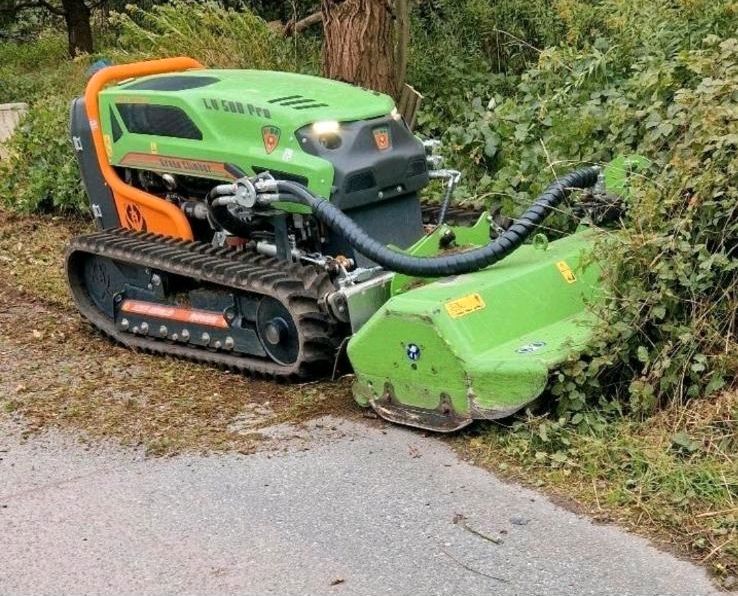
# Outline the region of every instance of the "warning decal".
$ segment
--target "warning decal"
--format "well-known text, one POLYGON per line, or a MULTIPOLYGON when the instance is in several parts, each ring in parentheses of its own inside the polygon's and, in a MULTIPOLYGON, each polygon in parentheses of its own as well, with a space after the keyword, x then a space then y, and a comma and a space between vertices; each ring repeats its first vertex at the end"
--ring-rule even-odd
POLYGON ((575 283, 577 279, 573 271, 565 261, 560 261, 556 263, 557 270, 558 269, 565 281, 570 284, 575 283))
POLYGON ((486 306, 482 298, 478 293, 468 295, 446 302, 444 306, 448 314, 453 318, 459 318, 480 310, 484 309, 486 306))

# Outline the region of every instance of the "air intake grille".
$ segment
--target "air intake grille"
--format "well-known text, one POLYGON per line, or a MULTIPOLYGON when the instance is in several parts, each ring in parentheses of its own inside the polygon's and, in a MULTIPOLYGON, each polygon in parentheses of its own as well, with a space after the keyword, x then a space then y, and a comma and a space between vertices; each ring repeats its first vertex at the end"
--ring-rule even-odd
POLYGON ((202 140, 202 133, 184 111, 178 107, 161 105, 145 104, 131 104, 121 103, 116 105, 125 125, 129 132, 136 133, 189 139, 202 140))
POLYGON ((407 168, 406 177, 410 177, 420 175, 426 172, 427 166, 426 159, 423 157, 413 159, 409 164, 407 168))
POLYGON ((135 82, 125 86, 125 90, 175 91, 179 91, 203 87, 217 82, 221 79, 213 76, 196 76, 168 75, 135 82))
POLYGON ((369 189, 376 186, 376 181, 373 172, 369 171, 365 171, 350 175, 346 180, 345 185, 345 191, 347 194, 369 189))
POLYGON ((291 95, 276 98, 269 100, 268 103, 269 103, 285 107, 291 107, 296 110, 302 110, 323 107, 328 107, 328 104, 322 103, 316 100, 304 97, 300 95, 291 95))

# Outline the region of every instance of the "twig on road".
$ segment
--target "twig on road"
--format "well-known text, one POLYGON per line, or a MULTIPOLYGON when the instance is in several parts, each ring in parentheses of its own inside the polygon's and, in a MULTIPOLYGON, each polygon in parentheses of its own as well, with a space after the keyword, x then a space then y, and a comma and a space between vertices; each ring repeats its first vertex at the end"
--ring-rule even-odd
POLYGON ((448 557, 460 566, 468 571, 476 574, 496 581, 505 583, 509 583, 509 580, 489 574, 474 568, 470 566, 446 550, 445 548, 441 547, 441 551, 448 557))

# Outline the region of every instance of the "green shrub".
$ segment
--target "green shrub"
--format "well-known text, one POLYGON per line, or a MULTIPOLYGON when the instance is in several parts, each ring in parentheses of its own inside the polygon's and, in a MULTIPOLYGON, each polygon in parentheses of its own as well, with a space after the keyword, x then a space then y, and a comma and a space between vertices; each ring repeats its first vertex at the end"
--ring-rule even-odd
POLYGON ((13 42, 0 43, 0 103, 20 101, 29 101, 60 84, 64 85, 64 79, 57 70, 60 66, 64 66, 68 59, 66 40, 61 34, 44 34, 35 41, 21 44, 13 42))
POLYGON ((623 232, 602 243, 597 252, 605 266, 606 300, 599 313, 603 321, 590 360, 566 368, 557 389, 565 409, 582 409, 586 399, 601 395, 601 386, 607 383, 610 394, 620 395, 632 410, 646 415, 662 404, 711 394, 736 380, 738 373, 738 343, 735 332, 738 321, 738 38, 722 40, 714 36, 707 39, 704 48, 681 53, 675 60, 674 70, 683 70, 681 85, 674 84, 671 103, 655 100, 653 109, 642 113, 640 149, 659 157, 664 169, 638 185, 630 210, 630 224, 623 232))
POLYGON ((52 34, 42 36, 33 42, 21 44, 10 43, 0 44, 0 101, 22 101, 30 103, 30 109, 6 147, 10 157, 0 162, 0 202, 17 210, 28 212, 37 211, 75 212, 81 209, 85 204, 77 167, 69 137, 69 100, 83 92, 86 73, 91 57, 70 60, 66 53, 66 41, 62 35, 52 34))
POLYGON ((75 212, 85 210, 87 202, 81 183, 75 158, 68 136, 69 103, 67 98, 52 95, 35 102, 27 115, 20 123, 8 146, 11 158, 0 162, 0 197, 4 203, 19 211, 28 212, 75 212))
POLYGON ((144 11, 134 5, 127 5, 127 13, 114 15, 111 21, 118 34, 118 42, 110 54, 119 62, 130 61, 134 59, 188 55, 211 67, 317 71, 317 45, 308 38, 300 37, 286 39, 269 28, 266 22, 245 8, 237 10, 225 8, 217 2, 197 2, 185 0, 175 0, 170 3, 152 7, 151 11, 144 11))
MULTIPOLYGON (((440 49, 447 57, 422 58, 418 64, 437 62, 440 75, 428 96, 418 123, 424 133, 443 138, 452 163, 466 173, 466 190, 475 198, 502 202, 510 212, 519 213, 556 174, 585 163, 607 161, 620 153, 643 153, 657 163, 653 173, 636 187, 625 230, 597 248, 604 266, 605 302, 596 310, 602 322, 588 358, 574 361, 561 372, 554 386, 560 413, 581 421, 577 413, 607 397, 611 408, 648 414, 661 405, 711 393, 736 379, 738 368, 738 344, 735 339, 738 232, 737 145, 738 117, 738 3, 726 0, 650 0, 646 2, 561 0, 550 4, 557 43, 529 57, 526 69, 494 74, 481 50, 472 46, 465 56, 449 42, 440 49)), ((553 219, 552 227, 558 228, 564 221, 553 219)), ((494 8, 479 23, 489 22, 494 8)))

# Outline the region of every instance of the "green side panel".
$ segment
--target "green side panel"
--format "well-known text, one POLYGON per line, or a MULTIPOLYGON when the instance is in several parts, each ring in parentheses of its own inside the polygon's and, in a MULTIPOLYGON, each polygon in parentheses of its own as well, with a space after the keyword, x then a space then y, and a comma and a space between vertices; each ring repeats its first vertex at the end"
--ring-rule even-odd
POLYGON ((583 265, 596 231, 586 230, 548 244, 546 249, 525 245, 502 262, 476 273, 439 280, 395 295, 349 341, 348 354, 356 374, 355 397, 363 406, 391 401, 396 405, 440 412, 450 404, 453 415, 461 419, 502 417, 522 408, 543 391, 551 369, 581 348, 590 336, 592 319, 585 305, 595 298, 600 270, 592 264, 583 265))
MULTIPOLYGON (((183 160, 184 173, 214 179, 231 179, 217 165, 211 168, 192 161, 232 165, 251 176, 257 169, 275 170, 308 179, 308 187, 317 195, 329 197, 334 174, 332 163, 302 151, 295 132, 306 125, 325 120, 344 122, 388 116, 395 106, 390 97, 343 83, 299 74, 248 70, 199 70, 176 74, 177 78, 212 76, 218 80, 209 84, 176 90, 145 89, 147 83, 174 75, 159 75, 141 78, 106 88, 99 96, 102 128, 110 162, 115 165, 130 165, 131 154, 175 157, 183 160), (116 105, 126 103, 171 106, 180 108, 202 133, 202 140, 129 132, 123 125, 123 134, 114 142, 110 117, 111 110, 122 125, 124 121, 116 105), (266 141, 269 135, 278 140, 275 146, 266 141)), ((157 165, 157 171, 183 172, 181 168, 157 165)))

